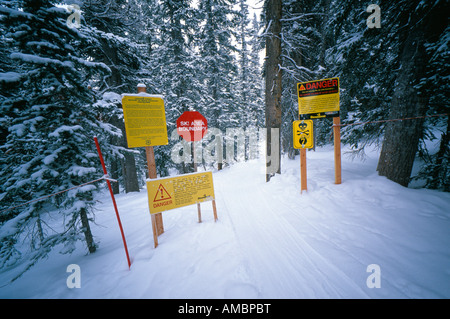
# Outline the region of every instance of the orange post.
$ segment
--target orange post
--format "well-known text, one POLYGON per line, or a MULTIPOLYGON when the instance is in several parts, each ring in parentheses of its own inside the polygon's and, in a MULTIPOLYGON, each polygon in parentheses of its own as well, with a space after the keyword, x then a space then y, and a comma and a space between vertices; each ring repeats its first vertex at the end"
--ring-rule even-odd
POLYGON ((342 180, 341 173, 341 148, 340 127, 340 117, 333 117, 333 122, 334 144, 334 149, 335 171, 335 184, 341 184, 342 180))
POLYGON ((300 161, 301 181, 301 194, 303 191, 307 191, 307 173, 306 154, 306 150, 307 149, 303 148, 301 149, 300 150, 300 161))

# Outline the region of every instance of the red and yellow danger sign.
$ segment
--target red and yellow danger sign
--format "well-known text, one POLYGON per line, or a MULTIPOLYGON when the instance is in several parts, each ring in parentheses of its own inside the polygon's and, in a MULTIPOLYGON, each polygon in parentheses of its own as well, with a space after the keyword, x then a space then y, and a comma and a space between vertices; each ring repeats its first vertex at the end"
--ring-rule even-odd
POLYGON ((214 192, 212 172, 202 172, 200 173, 186 174, 175 177, 150 180, 147 181, 147 188, 150 213, 153 214, 162 212, 168 210, 190 205, 215 199, 214 192))
POLYGON ((313 81, 298 83, 297 86, 299 110, 299 115, 307 115, 311 118, 325 117, 328 115, 336 116, 336 114, 339 110, 339 78, 328 78, 330 79, 325 79, 313 81))

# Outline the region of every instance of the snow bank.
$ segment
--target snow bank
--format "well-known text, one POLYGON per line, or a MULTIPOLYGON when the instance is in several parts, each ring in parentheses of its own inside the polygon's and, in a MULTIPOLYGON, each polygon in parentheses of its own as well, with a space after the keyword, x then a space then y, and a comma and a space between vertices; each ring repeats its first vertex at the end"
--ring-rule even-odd
MULTIPOLYGON (((333 153, 331 148, 321 148, 307 153, 308 165, 308 192, 300 194, 299 160, 282 159, 282 175, 275 176, 270 183, 265 183, 264 161, 258 160, 238 164, 213 174, 219 221, 214 223, 211 202, 202 203, 202 223, 197 223, 197 209, 194 205, 163 213, 165 231, 159 238, 159 246, 154 249, 146 192, 121 194, 116 198, 132 262, 129 270, 112 204, 105 189, 96 208, 95 224, 90 227, 100 248, 94 254, 86 255, 86 249, 81 247, 71 255, 52 254, 13 283, 0 288, 0 298, 357 298, 450 298, 450 194, 430 190, 404 188, 375 173, 378 152, 369 152, 365 162, 343 158, 343 184, 334 185, 333 153), (70 274, 66 271, 69 264, 80 265, 81 288, 68 288, 66 281, 70 274), (379 275, 379 288, 370 288, 367 283, 373 275, 379 275), (377 265, 380 273, 374 274, 372 265, 377 265)), ((12 276, 11 272, 0 273, 0 286, 5 284, 12 276)))
POLYGON ((6 72, 4 73, 0 73, 0 82, 8 83, 12 83, 20 81, 21 75, 20 73, 14 72, 6 72))

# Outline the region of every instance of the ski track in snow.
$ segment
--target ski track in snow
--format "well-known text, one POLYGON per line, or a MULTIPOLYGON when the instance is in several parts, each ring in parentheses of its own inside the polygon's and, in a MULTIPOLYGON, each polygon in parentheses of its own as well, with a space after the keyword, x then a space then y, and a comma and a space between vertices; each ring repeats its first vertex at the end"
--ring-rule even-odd
MULTIPOLYGON (((248 272, 254 276, 261 288, 260 295, 265 298, 314 298, 333 297, 338 298, 355 297, 363 298, 368 296, 331 262, 308 244, 291 224, 280 212, 286 211, 283 199, 271 197, 265 185, 254 179, 252 184, 232 190, 227 187, 236 187, 236 183, 230 180, 224 183, 221 195, 226 204, 226 210, 231 217, 240 245, 245 253, 247 261, 250 266, 248 272), (249 198, 248 189, 252 189, 253 194, 258 194, 257 198, 249 198), (339 282, 334 282, 335 278, 339 282), (354 291, 358 291, 355 296, 354 291)), ((288 212, 293 211, 288 206, 288 212)))
POLYGON ((234 165, 213 173, 218 216, 219 220, 214 223, 211 202, 202 203, 202 223, 197 223, 197 208, 193 205, 162 213, 165 231, 159 238, 159 246, 154 249, 146 188, 139 193, 120 194, 116 198, 133 266, 128 269, 119 230, 109 194, 105 191, 96 207, 95 222, 91 227, 99 248, 96 253, 89 255, 81 242, 74 253, 61 255, 56 250, 11 285, 4 285, 14 274, 14 270, 0 273, 0 298, 450 298, 450 194, 429 190, 405 188, 377 175, 375 171, 378 153, 371 154, 365 161, 343 159, 343 183, 335 186, 332 148, 322 148, 308 153, 308 191, 300 194, 299 160, 282 159, 282 173, 265 182, 264 161, 260 159, 234 165), (67 277, 66 266, 73 263, 81 267, 81 289, 69 289, 66 284, 67 277), (369 275, 366 267, 376 263, 381 269, 381 288, 367 288, 366 281, 369 275))

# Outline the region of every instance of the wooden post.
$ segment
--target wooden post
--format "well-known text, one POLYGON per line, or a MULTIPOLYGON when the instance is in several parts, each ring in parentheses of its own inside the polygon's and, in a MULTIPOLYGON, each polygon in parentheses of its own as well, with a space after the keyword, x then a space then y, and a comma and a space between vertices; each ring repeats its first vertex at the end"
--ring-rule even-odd
POLYGON ((214 218, 215 222, 216 222, 218 218, 217 216, 217 212, 215 200, 213 198, 212 202, 212 206, 213 208, 214 218))
POLYGON ((301 182, 301 194, 304 190, 307 191, 307 173, 306 154, 306 150, 307 149, 304 148, 300 149, 300 162, 301 182))
MULTIPOLYGON (((151 217, 153 234, 154 242, 155 249, 158 245, 158 241, 157 237, 164 232, 163 222, 161 213, 156 214, 152 214, 151 217)), ((151 180, 157 178, 156 164, 155 159, 153 146, 146 146, 146 155, 148 170, 148 175, 151 180)), ((146 86, 142 84, 138 84, 137 89, 138 93, 146 93, 146 86)))
MULTIPOLYGON (((148 169, 148 174, 150 179, 154 179, 157 178, 156 166, 154 152, 153 146, 147 146, 146 149, 146 154, 148 169)), ((161 235, 164 231, 163 222, 161 213, 156 214, 152 215, 152 219, 156 219, 155 220, 155 222, 156 232, 157 236, 161 235)), ((158 243, 156 241, 155 246, 156 247, 158 243)), ((153 220, 152 221, 153 224, 153 220)))
POLYGON ((156 167, 154 152, 153 146, 148 146, 144 149, 146 149, 146 156, 148 168, 148 174, 150 179, 154 179, 157 178, 156 167))
POLYGON ((194 172, 197 172, 196 154, 195 149, 195 141, 193 141, 191 142, 192 146, 192 154, 193 164, 193 168, 194 172))
POLYGON ((333 117, 333 122, 334 144, 334 149, 335 171, 335 184, 341 184, 342 180, 341 175, 341 148, 340 127, 340 117, 333 117))
MULTIPOLYGON (((196 153, 195 150, 195 141, 192 141, 192 146, 193 162, 194 172, 197 172, 196 153)), ((198 218, 198 222, 200 223, 202 222, 201 215, 201 204, 199 203, 197 203, 198 218)))

